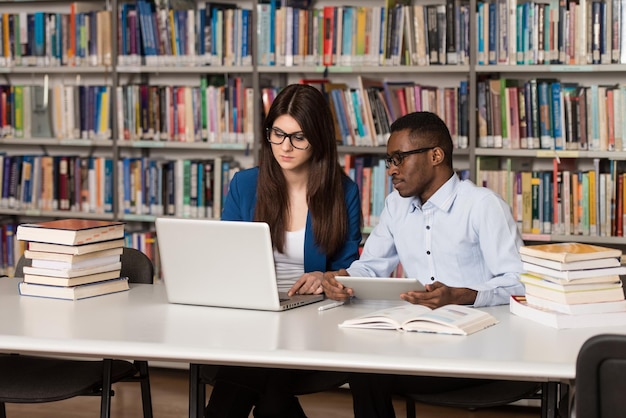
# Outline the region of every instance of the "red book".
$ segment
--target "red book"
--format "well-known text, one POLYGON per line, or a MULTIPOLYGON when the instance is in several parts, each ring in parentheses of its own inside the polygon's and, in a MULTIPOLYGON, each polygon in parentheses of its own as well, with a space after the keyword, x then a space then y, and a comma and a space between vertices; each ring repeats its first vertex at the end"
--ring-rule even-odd
MULTIPOLYGON (((614 103, 614 92, 612 88, 608 88, 606 92, 606 111, 607 115, 608 135, 608 151, 615 151, 615 126, 614 103)), ((599 99, 602 100, 602 98, 599 99)))
POLYGON ((615 236, 623 236, 623 218, 624 204, 623 206, 624 192, 623 188, 624 186, 624 178, 625 174, 617 174, 616 198, 615 221, 616 227, 615 236))
POLYGON ((40 242, 46 243, 68 245, 79 245, 112 240, 117 240, 124 237, 124 223, 120 222, 96 220, 90 219, 62 219, 60 220, 36 223, 27 223, 19 225, 16 236, 17 240, 40 242))
POLYGON ((333 41, 334 37, 335 17, 335 8, 332 6, 324 6, 323 13, 324 24, 323 31, 324 35, 323 40, 323 66, 329 66, 333 65, 333 41))

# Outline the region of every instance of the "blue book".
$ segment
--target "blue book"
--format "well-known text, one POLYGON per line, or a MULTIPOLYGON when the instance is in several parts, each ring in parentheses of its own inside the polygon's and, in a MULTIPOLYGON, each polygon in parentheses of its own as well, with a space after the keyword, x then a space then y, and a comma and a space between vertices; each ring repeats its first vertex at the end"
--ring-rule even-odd
MULTIPOLYGON (((242 31, 241 48, 241 56, 244 60, 251 55, 249 47, 249 43, 250 39, 249 40, 248 34, 250 30, 251 19, 250 14, 250 10, 246 9, 241 9, 242 17, 242 31)), ((242 64, 246 65, 247 63, 245 60, 242 64)))
POLYGON ((45 57, 45 12, 35 12, 34 15, 34 53, 35 57, 45 57))
POLYGON ((196 36, 196 40, 197 50, 196 52, 199 57, 202 57, 205 53, 205 37, 206 19, 206 15, 205 11, 204 6, 201 5, 202 8, 197 9, 197 26, 195 32, 196 36))
POLYGON ((477 3, 477 61, 478 65, 486 65, 485 54, 484 26, 485 3, 481 1, 477 3))
POLYGON ((599 122, 600 118, 599 107, 599 87, 596 83, 590 86, 590 91, 587 93, 590 94, 591 102, 591 109, 587 109, 588 112, 591 112, 591 118, 589 118, 590 124, 590 128, 591 138, 588 139, 589 143, 589 150, 600 151, 600 131, 599 122))
POLYGON ((527 2, 517 6, 517 54, 516 61, 519 66, 525 64, 525 60, 526 54, 528 50, 529 44, 529 39, 531 35, 528 30, 529 8, 529 3, 527 2))
POLYGON ((276 27, 275 16, 276 10, 280 0, 270 0, 270 16, 269 39, 269 61, 268 65, 275 65, 276 63, 275 36, 275 31, 276 27))
POLYGON ((352 35, 353 29, 354 13, 355 9, 350 6, 343 6, 342 32, 342 56, 339 65, 352 65, 352 35))
POLYGON ((603 29, 601 24, 603 15, 602 11, 604 2, 599 1, 593 1, 591 6, 592 22, 591 45, 592 64, 601 64, 601 51, 602 33, 603 29))
POLYGON ((332 101, 335 108, 337 118, 340 128, 342 135, 342 141, 343 145, 353 145, 350 138, 351 138, 349 122, 346 118, 347 112, 344 106, 343 97, 343 91, 339 89, 334 89, 329 93, 331 93, 332 101))
POLYGON ((554 211, 553 202, 554 202, 553 195, 553 189, 552 172, 548 171, 543 171, 541 174, 541 181, 543 196, 542 195, 543 207, 541 213, 541 218, 542 222, 541 227, 541 233, 546 234, 552 234, 553 209, 554 211))
POLYGON ((28 209, 34 209, 32 206, 33 196, 33 192, 32 183, 34 174, 35 156, 31 155, 24 155, 22 158, 22 166, 20 194, 21 207, 28 209))
POLYGON ((550 83, 547 81, 540 81, 538 84, 538 97, 539 119, 540 147, 543 149, 554 149, 555 144, 552 135, 551 118, 551 106, 550 83))
POLYGON ((202 218, 206 217, 205 198, 205 174, 204 176, 205 168, 205 161, 200 159, 197 163, 198 167, 197 172, 197 207, 198 217, 202 218))
POLYGON ((113 171, 114 163, 112 158, 104 158, 104 197, 103 201, 105 213, 113 213, 113 198, 114 194, 113 177, 113 171))
POLYGON ((122 192, 123 198, 122 207, 123 213, 127 214, 131 213, 131 162, 132 158, 128 157, 124 157, 122 161, 122 174, 123 194, 122 192))
POLYGON ((563 119, 562 106, 561 83, 556 81, 551 84, 551 98, 552 102, 551 109, 551 117, 552 135, 554 139, 554 143, 555 149, 560 150, 565 149, 564 142, 562 121, 563 119))
POLYGON ((498 63, 497 50, 497 41, 498 27, 497 20, 498 16, 497 11, 497 5, 495 1, 489 2, 488 16, 489 14, 489 24, 488 33, 489 37, 488 42, 488 54, 487 58, 488 64, 492 65, 496 65, 498 63))

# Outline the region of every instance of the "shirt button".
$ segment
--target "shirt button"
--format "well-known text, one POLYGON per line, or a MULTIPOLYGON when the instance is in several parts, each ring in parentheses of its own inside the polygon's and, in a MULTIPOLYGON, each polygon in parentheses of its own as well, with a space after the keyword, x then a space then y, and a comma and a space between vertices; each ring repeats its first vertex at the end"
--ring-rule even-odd
POLYGON ((429 255, 432 253, 429 251, 426 252, 428 256, 429 255))
POLYGON ((436 279, 433 277, 430 278, 432 282, 433 281, 436 279))
POLYGON ((429 230, 430 230, 430 226, 426 226, 426 229, 429 230))

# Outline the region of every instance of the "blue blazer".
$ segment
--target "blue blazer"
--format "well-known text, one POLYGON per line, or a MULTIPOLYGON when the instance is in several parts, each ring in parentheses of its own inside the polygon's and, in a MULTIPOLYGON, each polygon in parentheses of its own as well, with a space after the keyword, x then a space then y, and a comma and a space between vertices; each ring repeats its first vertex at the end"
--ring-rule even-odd
MULTIPOLYGON (((348 236, 342 248, 333 257, 328 257, 315 243, 313 235, 312 221, 309 213, 307 217, 304 248, 304 272, 321 271, 334 271, 344 268, 348 268, 352 262, 358 258, 361 239, 361 204, 358 186, 349 178, 344 177, 343 186, 348 215, 348 236)), ((257 182, 259 170, 255 168, 244 170, 236 173, 231 181, 228 193, 223 205, 222 220, 239 221, 253 221, 257 195, 257 182)))

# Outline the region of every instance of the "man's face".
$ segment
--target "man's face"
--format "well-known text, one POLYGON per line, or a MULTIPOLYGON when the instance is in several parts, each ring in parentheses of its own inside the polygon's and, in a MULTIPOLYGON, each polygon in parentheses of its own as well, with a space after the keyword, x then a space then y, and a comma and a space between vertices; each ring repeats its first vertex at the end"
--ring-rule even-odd
POLYGON ((432 163, 432 154, 433 150, 426 144, 419 140, 411 142, 409 138, 409 130, 394 132, 390 137, 387 144, 387 157, 398 156, 398 153, 417 150, 422 151, 417 153, 402 156, 398 165, 391 163, 387 173, 391 176, 395 188, 401 196, 406 197, 417 196, 424 202, 424 196, 433 180, 434 176, 434 171, 432 163))

